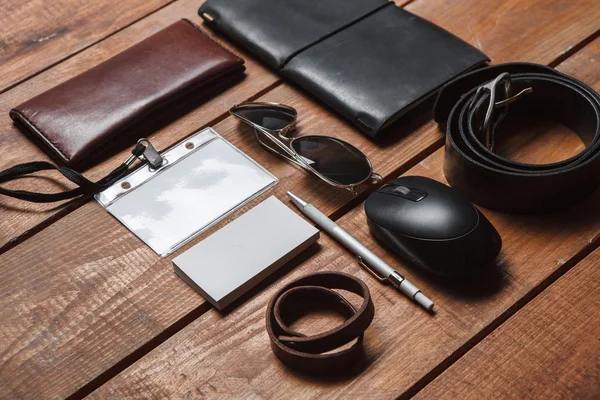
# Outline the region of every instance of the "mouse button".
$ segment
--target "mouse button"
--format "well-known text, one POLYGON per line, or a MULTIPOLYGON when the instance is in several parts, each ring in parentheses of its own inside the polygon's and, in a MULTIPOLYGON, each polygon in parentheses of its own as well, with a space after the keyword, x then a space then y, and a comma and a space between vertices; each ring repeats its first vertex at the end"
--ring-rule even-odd
POLYGON ((370 195, 365 202, 365 212, 368 218, 377 224, 388 227, 389 229, 396 230, 398 224, 402 227, 402 215, 410 211, 410 206, 416 203, 401 200, 395 195, 388 192, 378 191, 370 195))
POLYGON ((470 203, 459 202, 453 203, 448 201, 449 199, 432 198, 430 195, 426 200, 416 203, 412 203, 414 206, 397 215, 397 219, 394 225, 401 229, 397 232, 416 238, 435 240, 445 240, 462 236, 468 233, 477 226, 479 219, 476 210, 470 203))
POLYGON ((416 202, 421 200, 425 198, 428 194, 426 191, 417 189, 408 185, 391 182, 385 185, 378 190, 378 193, 397 196, 403 198, 416 202))
POLYGON ((427 193, 423 191, 405 186, 401 185, 395 187, 392 191, 392 193, 406 199, 416 202, 420 201, 427 197, 427 193))
POLYGON ((396 213, 386 212, 387 220, 383 221, 383 225, 401 235, 428 240, 445 240, 462 236, 472 231, 479 223, 478 211, 469 200, 454 189, 437 181, 425 177, 413 176, 407 176, 390 181, 389 184, 396 187, 403 186, 420 190, 427 193, 427 197, 418 202, 402 200, 399 195, 389 193, 383 197, 387 198, 388 206, 396 208, 396 213))

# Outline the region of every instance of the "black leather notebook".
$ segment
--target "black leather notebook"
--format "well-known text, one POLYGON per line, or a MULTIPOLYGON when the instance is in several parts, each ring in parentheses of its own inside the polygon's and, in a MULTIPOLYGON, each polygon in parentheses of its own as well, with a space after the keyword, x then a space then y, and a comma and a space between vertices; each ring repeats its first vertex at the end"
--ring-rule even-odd
POLYGON ((208 25, 244 46, 269 65, 337 111, 370 136, 375 137, 387 126, 413 107, 432 95, 446 82, 466 71, 485 63, 488 59, 483 53, 441 28, 398 7, 386 0, 207 0, 198 12, 208 25))

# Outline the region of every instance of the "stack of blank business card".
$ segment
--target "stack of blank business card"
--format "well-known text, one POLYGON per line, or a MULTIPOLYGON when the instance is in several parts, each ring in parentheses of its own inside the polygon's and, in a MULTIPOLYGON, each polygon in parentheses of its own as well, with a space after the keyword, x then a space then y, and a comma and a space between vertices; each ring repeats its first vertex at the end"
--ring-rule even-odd
POLYGON ((272 196, 173 260, 175 272, 184 280, 217 308, 222 310, 277 269, 289 261, 319 239, 319 231, 276 198, 272 196))

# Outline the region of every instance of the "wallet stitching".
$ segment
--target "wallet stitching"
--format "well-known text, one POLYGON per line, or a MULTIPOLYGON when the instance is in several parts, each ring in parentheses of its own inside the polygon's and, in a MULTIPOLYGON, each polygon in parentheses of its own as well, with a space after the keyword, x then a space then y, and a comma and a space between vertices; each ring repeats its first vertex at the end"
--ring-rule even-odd
POLYGON ((188 23, 199 32, 204 36, 213 42, 228 53, 230 54, 239 61, 243 62, 244 64, 244 60, 240 57, 228 49, 218 42, 213 38, 207 34, 198 26, 189 20, 185 18, 181 19, 188 23))
POLYGON ((36 130, 38 134, 44 138, 47 143, 51 145, 54 149, 64 160, 68 161, 71 159, 64 152, 59 145, 52 140, 50 138, 42 129, 33 122, 21 111, 17 109, 13 109, 12 111, 25 121, 32 127, 36 130))
POLYGON ((381 5, 359 17, 347 23, 316 40, 293 52, 289 55, 286 58, 278 67, 280 70, 286 66, 293 58, 299 55, 299 54, 337 34, 338 33, 343 31, 381 10, 386 7, 396 4, 390 1, 388 3, 381 5))

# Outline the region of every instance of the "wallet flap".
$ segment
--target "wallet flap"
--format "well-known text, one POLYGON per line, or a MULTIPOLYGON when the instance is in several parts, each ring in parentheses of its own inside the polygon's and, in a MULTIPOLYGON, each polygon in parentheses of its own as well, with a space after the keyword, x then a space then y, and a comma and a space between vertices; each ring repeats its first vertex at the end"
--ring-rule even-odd
POLYGON ((137 126, 148 119, 172 113, 172 102, 188 92, 202 88, 223 76, 243 71, 243 60, 227 50, 206 35, 190 21, 181 20, 87 71, 19 105, 10 112, 10 116, 21 124, 64 162, 72 166, 79 163, 92 154, 102 152, 110 143, 121 142, 132 137, 137 126))
POLYGON ((382 128, 430 96, 446 82, 488 60, 485 54, 441 28, 398 7, 387 7, 380 10, 298 54, 285 65, 280 73, 315 95, 354 123, 371 136, 376 136, 382 128))
POLYGON ((334 0, 220 0, 216 1, 208 1, 201 6, 199 13, 205 21, 247 48, 272 67, 279 69, 294 55, 315 43, 383 7, 395 4, 385 0, 362 0, 358 1, 334 0))

